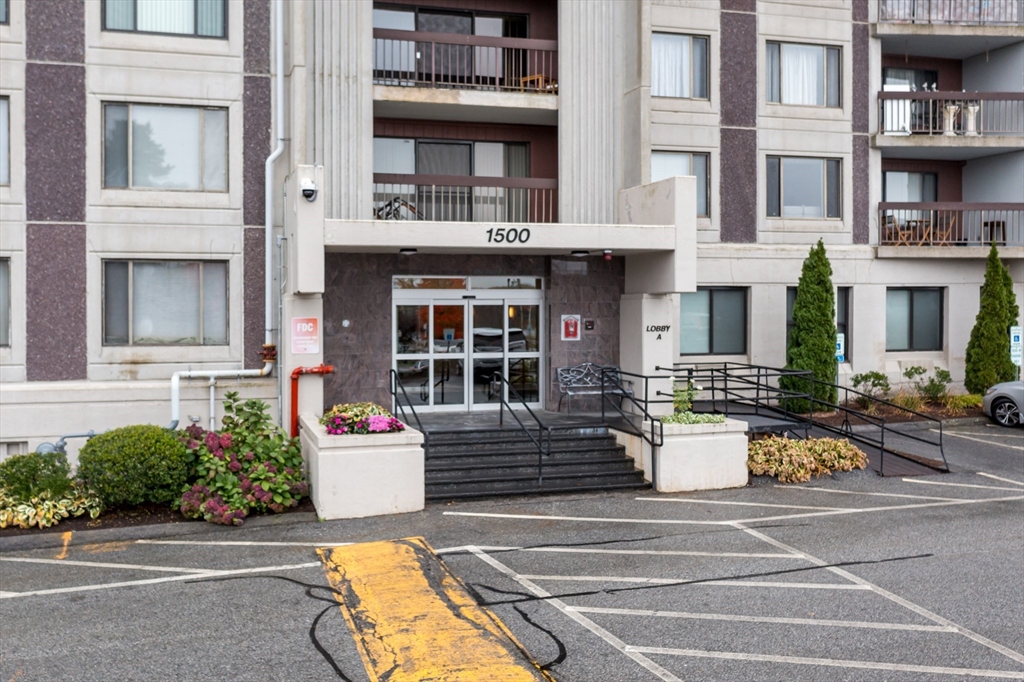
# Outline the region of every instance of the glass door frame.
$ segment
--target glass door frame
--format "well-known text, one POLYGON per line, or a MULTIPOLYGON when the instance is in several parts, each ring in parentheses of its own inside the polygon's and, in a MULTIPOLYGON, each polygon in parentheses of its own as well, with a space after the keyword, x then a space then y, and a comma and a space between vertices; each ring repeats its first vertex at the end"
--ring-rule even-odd
MULTIPOLYGON (((544 289, 489 289, 477 290, 475 294, 464 289, 403 289, 392 291, 392 306, 391 335, 392 355, 391 368, 397 370, 399 361, 426 361, 428 365, 426 402, 414 406, 423 411, 451 412, 497 410, 501 401, 479 403, 473 402, 475 386, 473 367, 475 361, 501 359, 501 374, 509 380, 509 366, 516 361, 533 360, 537 363, 537 400, 526 403, 532 408, 542 409, 546 392, 545 376, 546 364, 546 322, 544 289), (424 352, 398 354, 398 317, 397 310, 399 306, 428 306, 428 348, 424 352), (474 353, 473 310, 476 306, 501 305, 502 331, 502 350, 498 352, 474 353), (459 306, 464 306, 462 338, 463 342, 461 353, 438 352, 436 345, 434 306, 459 306), (537 306, 537 350, 510 352, 509 306, 537 306), (435 404, 436 363, 445 360, 462 361, 464 399, 463 403, 453 405, 435 404)), ((502 383, 502 395, 510 404, 507 387, 502 383)), ((412 391, 413 387, 406 385, 406 391, 412 391)))

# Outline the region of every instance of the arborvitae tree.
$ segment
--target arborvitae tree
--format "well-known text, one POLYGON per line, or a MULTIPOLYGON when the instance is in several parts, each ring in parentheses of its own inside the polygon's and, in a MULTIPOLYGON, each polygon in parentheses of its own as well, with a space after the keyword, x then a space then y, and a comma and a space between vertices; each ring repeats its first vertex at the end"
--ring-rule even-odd
MULTIPOLYGON (((788 341, 786 369, 811 370, 816 380, 813 393, 816 401, 834 404, 837 399, 837 390, 834 386, 837 368, 835 354, 837 332, 835 322, 835 297, 831 278, 832 270, 823 242, 819 240, 804 261, 792 312, 793 322, 788 341)), ((810 393, 810 382, 798 377, 784 377, 779 380, 780 387, 786 390, 806 393, 810 393)), ((799 412, 809 411, 810 406, 806 400, 790 399, 784 401, 787 409, 799 412)))
POLYGON ((999 259, 997 247, 993 243, 988 257, 983 285, 981 291, 980 309, 966 349, 965 386, 970 393, 983 394, 991 385, 1016 378, 1016 367, 1010 359, 1008 329, 1016 321, 1018 309, 1012 289, 1012 280, 1008 271, 999 259))

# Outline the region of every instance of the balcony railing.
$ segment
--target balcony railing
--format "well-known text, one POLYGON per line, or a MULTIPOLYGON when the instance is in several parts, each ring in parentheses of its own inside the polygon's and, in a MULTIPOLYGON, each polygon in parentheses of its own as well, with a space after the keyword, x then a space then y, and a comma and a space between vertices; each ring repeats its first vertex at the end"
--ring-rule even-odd
POLYGON ((1024 246, 1024 203, 988 203, 916 202, 910 203, 883 202, 878 204, 880 233, 879 244, 885 246, 987 246, 991 244, 1011 246, 1024 246))
POLYGON ((1019 25, 1024 23, 1024 0, 880 0, 878 21, 888 23, 945 24, 974 25, 1019 25))
POLYGON ((414 86, 557 94, 557 41, 409 31, 375 29, 373 33, 373 80, 378 85, 414 86))
POLYGON ((557 222, 557 191, 558 183, 557 179, 493 177, 387 174, 374 174, 373 204, 374 218, 384 220, 415 220, 467 222, 551 223, 557 222))
POLYGON ((1024 93, 909 92, 879 92, 880 133, 888 135, 906 135, 917 134, 955 136, 1002 135, 1024 135, 1024 93))

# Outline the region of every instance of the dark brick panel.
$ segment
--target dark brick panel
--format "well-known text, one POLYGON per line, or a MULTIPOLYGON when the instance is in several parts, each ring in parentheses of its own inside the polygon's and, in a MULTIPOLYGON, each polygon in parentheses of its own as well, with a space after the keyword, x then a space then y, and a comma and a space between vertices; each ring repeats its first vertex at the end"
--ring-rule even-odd
POLYGON ((853 163, 853 240, 854 244, 868 244, 871 221, 869 188, 870 184, 870 169, 869 165, 870 151, 869 136, 865 134, 854 134, 853 139, 852 159, 853 163))
POLYGON ((721 128, 721 158, 720 191, 722 199, 721 242, 752 243, 757 242, 757 191, 758 187, 757 164, 757 136, 755 130, 721 128))
POLYGON ((469 255, 456 257, 441 255, 404 256, 381 254, 355 254, 327 253, 325 257, 324 332, 324 362, 335 366, 336 373, 324 377, 324 405, 367 400, 387 405, 391 403, 388 389, 388 372, 391 366, 391 340, 392 276, 403 274, 436 275, 521 275, 546 276, 546 259, 542 257, 469 255), (351 324, 346 328, 341 325, 346 318, 351 324))
POLYGON ((244 228, 243 279, 244 292, 243 315, 244 360, 246 368, 260 368, 264 365, 260 355, 265 336, 265 237, 263 228, 244 228))
POLYGON ((721 32, 721 51, 722 60, 720 81, 721 85, 721 125, 726 126, 756 127, 757 109, 757 51, 758 47, 756 15, 724 12, 720 14, 721 32))
POLYGON ((867 24, 854 24, 852 39, 853 62, 852 87, 852 130, 856 133, 867 133, 869 129, 870 111, 872 104, 872 94, 870 88, 869 41, 869 28, 867 24))
POLYGON ((852 0, 852 20, 855 22, 867 22, 869 17, 868 6, 868 0, 852 0))
POLYGON ((81 222, 85 220, 86 175, 85 136, 85 70, 83 66, 30 63, 26 66, 26 113, 25 134, 26 156, 26 207, 28 221, 81 222))
POLYGON ((27 265, 27 337, 26 360, 27 377, 29 381, 83 380, 87 378, 86 263, 86 229, 85 225, 31 224, 27 225, 26 261, 27 265))
MULTIPOLYGON (((73 63, 84 63, 84 22, 85 0, 32 0, 25 3, 26 21, 26 52, 28 60, 73 63)), ((100 12, 99 2, 91 2, 88 10, 100 12)))
POLYGON ((245 225, 263 225, 265 221, 265 203, 264 198, 265 162, 272 149, 271 144, 271 78, 247 75, 244 79, 243 112, 243 219, 245 225))
POLYGON ((255 74, 266 74, 270 73, 271 9, 269 0, 245 0, 243 9, 244 17, 244 69, 246 73, 255 74))
POLYGON ((756 12, 756 4, 757 0, 721 0, 720 4, 722 11, 749 12, 756 12))

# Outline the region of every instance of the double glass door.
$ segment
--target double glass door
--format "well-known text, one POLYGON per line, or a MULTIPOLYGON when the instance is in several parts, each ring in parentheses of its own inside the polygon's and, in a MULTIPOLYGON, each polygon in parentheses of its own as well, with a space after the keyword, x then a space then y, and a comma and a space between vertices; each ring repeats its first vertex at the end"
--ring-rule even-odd
POLYGON ((540 301, 535 299, 460 299, 432 298, 428 300, 395 300, 393 321, 394 366, 413 405, 440 410, 496 409, 503 397, 514 406, 522 399, 533 406, 541 403, 541 350, 542 326, 540 301))

